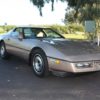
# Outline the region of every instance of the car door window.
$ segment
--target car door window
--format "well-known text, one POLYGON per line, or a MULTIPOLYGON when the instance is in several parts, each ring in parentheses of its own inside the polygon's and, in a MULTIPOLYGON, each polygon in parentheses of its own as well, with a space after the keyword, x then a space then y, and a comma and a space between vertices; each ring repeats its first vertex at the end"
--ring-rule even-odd
POLYGON ((22 32, 22 29, 20 28, 16 28, 12 33, 11 35, 14 37, 18 38, 20 32, 22 32))
POLYGON ((31 28, 24 28, 24 34, 25 38, 34 38, 35 36, 35 35, 31 28))

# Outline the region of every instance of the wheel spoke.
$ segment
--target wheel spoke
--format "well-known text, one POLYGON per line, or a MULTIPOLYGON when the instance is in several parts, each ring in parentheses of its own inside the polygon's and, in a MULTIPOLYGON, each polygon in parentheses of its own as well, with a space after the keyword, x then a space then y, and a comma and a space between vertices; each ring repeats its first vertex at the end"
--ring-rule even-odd
POLYGON ((5 52, 5 47, 3 46, 1 46, 0 52, 1 56, 4 56, 5 52))
POLYGON ((47 59, 45 54, 42 50, 36 49, 36 50, 32 52, 32 57, 31 62, 34 74, 39 77, 43 77, 48 75, 49 74, 48 65, 47 59))
POLYGON ((38 73, 41 73, 43 69, 44 63, 43 65, 43 60, 41 56, 41 55, 38 54, 34 56, 33 63, 34 70, 38 73))

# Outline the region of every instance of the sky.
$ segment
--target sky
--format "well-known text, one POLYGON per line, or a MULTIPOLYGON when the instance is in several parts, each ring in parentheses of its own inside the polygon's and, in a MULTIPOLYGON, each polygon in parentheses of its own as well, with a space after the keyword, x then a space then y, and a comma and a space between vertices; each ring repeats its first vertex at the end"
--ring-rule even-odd
POLYGON ((37 25, 43 25, 58 24, 63 24, 62 21, 63 18, 64 20, 65 10, 67 6, 67 4, 65 3, 61 3, 60 1, 57 3, 55 3, 55 9, 52 13, 51 10, 51 6, 50 4, 46 4, 44 8, 43 9, 43 17, 40 16, 37 7, 33 6, 33 4, 29 1, 31 0, 0 0, 0 25, 4 25, 6 23, 9 25, 32 25, 30 24, 34 25, 32 24, 37 25))

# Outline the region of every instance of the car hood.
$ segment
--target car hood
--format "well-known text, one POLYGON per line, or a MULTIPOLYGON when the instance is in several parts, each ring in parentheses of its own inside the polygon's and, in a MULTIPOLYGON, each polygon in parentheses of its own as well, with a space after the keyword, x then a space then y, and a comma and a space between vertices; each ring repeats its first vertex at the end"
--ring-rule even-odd
POLYGON ((54 47, 61 52, 66 56, 66 60, 73 61, 80 61, 95 60, 100 60, 100 47, 98 47, 92 43, 84 41, 73 41, 75 40, 71 41, 73 40, 58 39, 51 39, 53 40, 48 40, 53 46, 54 47))
POLYGON ((5 35, 1 35, 0 33, 0 39, 4 38, 5 35))
POLYGON ((0 40, 4 38, 6 36, 8 36, 8 34, 2 33, 4 34, 0 34, 0 40))

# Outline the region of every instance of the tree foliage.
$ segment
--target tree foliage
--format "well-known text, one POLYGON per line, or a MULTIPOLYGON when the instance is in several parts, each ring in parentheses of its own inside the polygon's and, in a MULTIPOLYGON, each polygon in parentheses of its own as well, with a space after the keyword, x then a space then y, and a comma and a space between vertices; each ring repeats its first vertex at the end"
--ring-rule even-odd
POLYGON ((42 9, 45 5, 47 3, 51 3, 51 9, 53 12, 54 8, 54 3, 58 1, 65 2, 67 0, 30 0, 33 4, 34 5, 38 8, 41 16, 42 16, 42 9))
MULTIPOLYGON (((50 3, 51 1, 51 9, 53 12, 54 8, 54 4, 55 0, 34 0, 30 0, 33 4, 34 5, 39 9, 41 17, 42 15, 42 9, 46 3, 50 3)), ((59 0, 60 1, 64 2, 66 0, 59 0)), ((55 1, 59 1, 57 0, 55 1)))
MULTIPOLYGON (((66 12, 65 16, 65 20, 68 20, 68 22, 72 22, 73 20, 73 23, 76 19, 76 17, 79 22, 84 22, 86 20, 95 20, 100 19, 100 0, 76 0, 77 2, 78 3, 70 4, 69 2, 70 6, 74 9, 73 10, 66 12)), ((70 2, 74 0, 69 0, 70 2)))
POLYGON ((0 26, 0 34, 5 33, 14 28, 16 27, 12 25, 5 25, 7 26, 3 25, 5 26, 0 26))
POLYGON ((39 9, 41 17, 42 15, 42 9, 46 3, 50 3, 51 1, 51 7, 53 12, 54 8, 54 3, 58 1, 65 2, 67 2, 69 7, 71 7, 75 9, 76 11, 75 15, 74 16, 76 17, 78 13, 79 9, 80 8, 85 6, 85 4, 88 4, 90 9, 91 11, 91 9, 93 5, 93 4, 97 2, 98 3, 100 3, 100 0, 30 0, 33 4, 33 5, 37 6, 38 10, 39 9))

